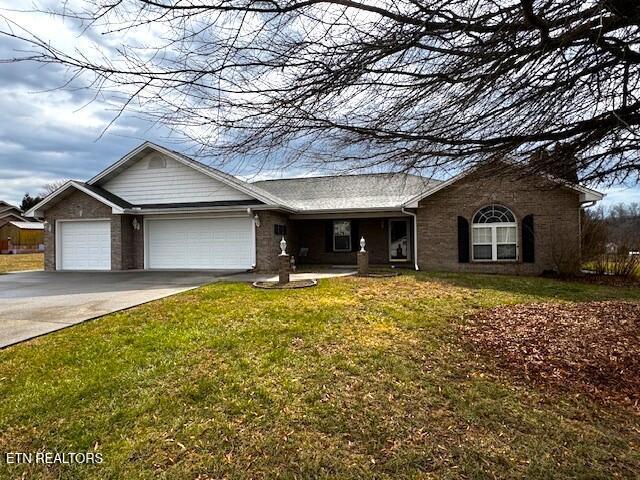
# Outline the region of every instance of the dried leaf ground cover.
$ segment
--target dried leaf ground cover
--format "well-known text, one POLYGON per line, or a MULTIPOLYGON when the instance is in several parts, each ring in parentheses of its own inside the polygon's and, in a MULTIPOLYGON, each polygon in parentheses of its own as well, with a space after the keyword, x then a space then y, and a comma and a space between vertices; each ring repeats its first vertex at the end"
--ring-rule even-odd
POLYGON ((316 288, 293 290, 261 290, 239 283, 215 284, 121 312, 0 351, 0 451, 100 451, 105 461, 100 465, 7 465, 0 459, 0 478, 75 479, 118 479, 405 478, 637 478, 640 474, 640 417, 624 404, 612 406, 563 392, 551 393, 516 378, 488 357, 471 355, 459 329, 466 316, 483 309, 515 304, 640 299, 639 289, 618 289, 544 279, 469 275, 406 274, 389 279, 341 278, 320 281, 316 288))
POLYGON ((640 304, 616 301, 602 301, 577 304, 549 303, 500 307, 484 311, 471 317, 463 330, 474 346, 499 358, 503 366, 516 371, 532 381, 588 394, 600 399, 628 402, 637 406, 640 401, 640 304))

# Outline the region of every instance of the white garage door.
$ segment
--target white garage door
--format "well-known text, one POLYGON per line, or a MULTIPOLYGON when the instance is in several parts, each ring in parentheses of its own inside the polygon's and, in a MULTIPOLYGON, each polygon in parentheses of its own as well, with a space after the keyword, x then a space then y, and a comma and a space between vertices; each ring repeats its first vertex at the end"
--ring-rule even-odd
POLYGON ((60 256, 58 265, 61 270, 111 270, 111 246, 110 221, 65 221, 58 224, 60 245, 58 251, 60 256))
POLYGON ((147 241, 146 262, 147 268, 156 269, 250 269, 254 262, 252 235, 253 222, 251 218, 219 218, 217 219, 191 219, 149 220, 146 224, 147 241))

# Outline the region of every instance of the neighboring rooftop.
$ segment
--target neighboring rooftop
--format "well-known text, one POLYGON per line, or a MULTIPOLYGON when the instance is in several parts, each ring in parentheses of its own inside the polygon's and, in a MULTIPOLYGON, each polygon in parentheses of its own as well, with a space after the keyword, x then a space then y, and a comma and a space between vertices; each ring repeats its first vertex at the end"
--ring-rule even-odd
POLYGON ((432 188, 441 183, 441 181, 409 174, 400 174, 380 173, 373 174, 309 177, 256 181, 251 184, 264 190, 281 199, 295 209, 307 211, 334 209, 367 209, 396 208, 415 196, 432 188))
POLYGON ((19 208, 6 202, 2 201, 0 201, 0 213, 5 212, 7 212, 13 210, 20 212, 19 208))
POLYGON ((28 222, 12 221, 8 223, 20 229, 31 230, 43 230, 44 228, 44 224, 39 222, 28 222))

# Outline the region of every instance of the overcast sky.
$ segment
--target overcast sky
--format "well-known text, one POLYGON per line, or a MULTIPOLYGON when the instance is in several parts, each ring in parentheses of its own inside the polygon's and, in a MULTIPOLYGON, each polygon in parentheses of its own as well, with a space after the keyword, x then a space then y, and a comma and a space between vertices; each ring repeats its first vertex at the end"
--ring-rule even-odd
MULTIPOLYGON (((67 78, 67 73, 63 68, 25 63, 0 63, 0 199, 18 204, 26 191, 36 195, 45 184, 62 179, 88 179, 145 140, 150 140, 177 150, 187 151, 189 146, 162 127, 131 115, 124 115, 102 135, 104 130, 115 115, 115 110, 104 98, 91 101, 92 95, 85 90, 72 89, 58 90, 67 78)), ((56 45, 67 45, 81 41, 73 26, 46 16, 18 14, 7 9, 26 8, 26 0, 0 0, 0 15, 17 20, 56 45)), ((640 187, 606 189, 606 203, 629 202, 640 202, 640 187)), ((0 35, 0 58, 14 57, 23 46, 0 35)))

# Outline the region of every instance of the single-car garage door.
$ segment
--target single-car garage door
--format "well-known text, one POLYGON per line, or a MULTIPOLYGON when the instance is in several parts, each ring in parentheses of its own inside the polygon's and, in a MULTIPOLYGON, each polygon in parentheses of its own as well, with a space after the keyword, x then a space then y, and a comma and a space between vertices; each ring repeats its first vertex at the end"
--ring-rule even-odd
POLYGON ((146 224, 146 267, 152 269, 250 269, 254 262, 252 233, 253 219, 241 218, 192 219, 148 220, 146 224))
POLYGON ((58 239, 59 243, 58 254, 58 269, 65 270, 111 270, 111 246, 110 221, 63 221, 58 223, 58 239))

